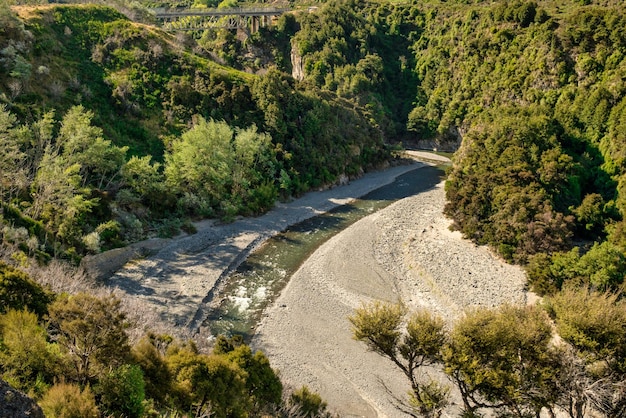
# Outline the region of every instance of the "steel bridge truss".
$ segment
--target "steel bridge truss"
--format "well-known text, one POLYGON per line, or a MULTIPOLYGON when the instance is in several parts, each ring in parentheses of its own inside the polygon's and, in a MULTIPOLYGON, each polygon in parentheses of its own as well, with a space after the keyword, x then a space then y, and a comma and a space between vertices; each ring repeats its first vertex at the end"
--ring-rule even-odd
POLYGON ((261 27, 266 27, 271 25, 274 18, 286 12, 288 9, 266 8, 226 8, 224 9, 198 9, 200 10, 187 9, 180 11, 170 11, 172 10, 158 11, 155 14, 157 20, 161 21, 165 30, 172 31, 200 31, 210 29, 223 28, 231 30, 245 29, 253 33, 257 32, 261 27))

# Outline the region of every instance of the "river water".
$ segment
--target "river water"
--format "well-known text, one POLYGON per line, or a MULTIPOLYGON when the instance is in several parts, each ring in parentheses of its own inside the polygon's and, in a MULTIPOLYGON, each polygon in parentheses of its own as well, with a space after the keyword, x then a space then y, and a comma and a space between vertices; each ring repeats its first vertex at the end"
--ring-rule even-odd
POLYGON ((357 221, 401 199, 415 195, 430 189, 440 182, 444 175, 443 167, 426 166, 411 171, 399 177, 392 183, 376 190, 359 199, 326 213, 307 220, 293 226, 284 232, 268 240, 245 261, 225 280, 224 284, 214 298, 214 304, 201 327, 209 330, 212 335, 242 335, 247 342, 251 338, 265 308, 273 302, 295 272, 316 249, 333 236, 357 221))

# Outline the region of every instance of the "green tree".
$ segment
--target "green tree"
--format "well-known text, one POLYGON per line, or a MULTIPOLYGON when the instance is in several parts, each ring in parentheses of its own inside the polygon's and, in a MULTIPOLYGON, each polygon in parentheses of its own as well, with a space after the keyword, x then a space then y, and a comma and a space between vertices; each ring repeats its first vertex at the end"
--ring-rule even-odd
POLYGON ((375 302, 357 309, 349 319, 353 327, 354 338, 365 343, 373 351, 391 360, 408 378, 412 388, 410 403, 416 406, 418 414, 430 416, 438 416, 446 403, 445 398, 446 390, 433 382, 425 382, 421 381, 420 369, 424 366, 435 364, 440 361, 440 349, 445 340, 444 324, 442 319, 424 310, 412 314, 406 319, 407 311, 401 304, 386 304, 375 302), (406 329, 402 329, 406 321, 406 329))
POLYGON ((558 395, 556 382, 559 365, 559 354, 551 345, 552 333, 548 318, 542 310, 534 307, 516 307, 506 305, 494 310, 482 308, 474 310, 458 321, 451 332, 449 341, 442 351, 446 374, 450 375, 460 390, 466 412, 474 414, 479 408, 493 408, 503 410, 511 416, 522 417, 539 414, 544 407, 552 411, 558 395))
MULTIPOLYGON (((267 134, 258 133, 255 126, 237 132, 226 123, 199 118, 196 124, 178 140, 173 142, 171 152, 166 154, 165 176, 167 185, 175 191, 196 196, 199 202, 194 209, 197 213, 206 214, 211 209, 216 209, 226 216, 231 216, 245 209, 244 202, 266 181, 273 179, 275 158, 271 144, 271 139, 267 134)), ((265 209, 274 203, 272 198, 270 202, 249 202, 251 206, 259 206, 256 210, 265 209)))
POLYGON ((282 392, 282 384, 276 373, 271 367, 268 358, 260 351, 253 353, 251 349, 248 345, 241 343, 236 343, 224 349, 214 351, 214 354, 219 355, 220 353, 246 373, 246 377, 245 384, 254 410, 259 413, 273 405, 275 406, 281 404, 282 392))
POLYGON ((560 292, 549 298, 547 302, 547 310, 554 319, 560 336, 585 355, 588 361, 592 362, 601 361, 605 362, 613 369, 626 371, 626 332, 626 303, 618 298, 616 294, 606 293, 568 286, 560 292))
POLYGON ((326 411, 327 403, 323 401, 320 395, 310 390, 307 386, 304 386, 290 394, 289 400, 291 404, 297 407, 298 414, 299 414, 307 418, 318 417, 327 415, 326 411))
POLYGON ((83 385, 89 383, 97 376, 101 376, 113 367, 117 367, 125 363, 130 353, 130 348, 128 344, 128 337, 125 330, 128 325, 126 314, 122 312, 119 299, 113 296, 109 296, 101 298, 85 293, 80 293, 72 296, 64 295, 58 298, 49 308, 50 328, 50 335, 64 350, 70 358, 73 368, 71 375, 78 382, 83 385))
POLYGON ((585 416, 587 409, 592 408, 608 416, 618 416, 624 413, 623 392, 623 377, 626 370, 626 340, 625 336, 626 318, 626 303, 615 294, 598 292, 587 288, 568 285, 560 292, 548 298, 545 305, 546 309, 555 322, 558 334, 570 347, 569 361, 565 362, 565 374, 561 380, 562 404, 572 417, 579 418, 585 416))
POLYGON ((164 185, 164 177, 161 171, 161 163, 151 163, 151 156, 140 157, 134 156, 121 167, 121 185, 130 189, 133 193, 150 207, 157 207, 162 204, 163 196, 166 192, 164 185))
POLYGON ((207 121, 201 118, 193 128, 185 133, 180 139, 172 143, 172 149, 166 156, 165 174, 168 187, 178 191, 190 193, 199 197, 208 208, 217 207, 222 200, 227 200, 228 185, 231 181, 231 169, 233 165, 233 155, 231 145, 234 132, 225 122, 207 121))
POLYGON ((132 347, 133 360, 142 368, 145 385, 145 397, 154 400, 158 406, 165 406, 167 400, 171 395, 173 381, 172 376, 164 355, 157 349, 156 345, 157 341, 155 336, 146 336, 132 347))
POLYGON ((144 410, 145 390, 145 386, 142 369, 137 365, 125 364, 116 368, 104 376, 100 378, 96 391, 100 396, 99 404, 105 412, 115 417, 136 418, 142 417, 144 410))
POLYGON ((21 144, 15 128, 17 118, 13 115, 2 105, 0 108, 0 147, 3 151, 0 155, 0 196, 4 202, 8 202, 20 192, 26 190, 28 186, 27 158, 23 150, 23 144, 21 144))
POLYGON ((245 415, 250 406, 250 402, 245 383, 246 373, 235 364, 229 361, 224 356, 200 354, 193 343, 173 344, 168 349, 166 359, 175 383, 175 390, 180 408, 197 415, 210 413, 217 417, 239 417, 245 415))
POLYGON ((45 290, 25 273, 0 261, 0 313, 6 313, 9 309, 20 310, 26 309, 41 317, 48 312, 48 305, 53 301, 53 295, 49 292, 45 290))
POLYGON ((65 158, 68 165, 79 164, 83 185, 90 183, 100 189, 107 188, 118 174, 124 162, 128 147, 119 147, 112 145, 111 140, 104 140, 102 129, 92 125, 93 112, 87 111, 80 105, 71 108, 63 118, 57 140, 62 149, 62 154, 65 158))
POLYGON ((49 231, 55 233, 60 240, 69 243, 76 242, 82 235, 85 218, 97 204, 98 199, 90 197, 88 189, 82 187, 83 180, 80 174, 80 164, 74 164, 68 165, 67 160, 63 157, 56 154, 49 148, 45 153, 38 168, 36 176, 31 186, 31 192, 33 196, 33 203, 27 212, 35 219, 41 219, 49 231))
POLYGON ((0 371, 3 379, 9 381, 13 387, 26 392, 42 395, 38 391, 37 383, 50 384, 60 371, 63 360, 57 346, 48 342, 46 330, 39 325, 37 315, 25 310, 10 310, 0 316, 0 371))

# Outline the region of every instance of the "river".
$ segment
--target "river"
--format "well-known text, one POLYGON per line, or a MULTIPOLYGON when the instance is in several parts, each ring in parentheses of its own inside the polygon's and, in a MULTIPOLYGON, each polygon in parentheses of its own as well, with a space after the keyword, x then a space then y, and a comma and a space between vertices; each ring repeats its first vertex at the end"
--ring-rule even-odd
POLYGON ((267 241, 244 261, 223 283, 215 295, 207 317, 201 327, 214 335, 242 335, 247 342, 253 336, 255 328, 262 315, 265 308, 274 301, 294 273, 317 248, 332 237, 360 219, 372 214, 398 200, 418 194, 433 187, 440 182, 444 174, 442 166, 427 166, 409 172, 398 177, 395 181, 372 192, 348 204, 297 224, 267 241))

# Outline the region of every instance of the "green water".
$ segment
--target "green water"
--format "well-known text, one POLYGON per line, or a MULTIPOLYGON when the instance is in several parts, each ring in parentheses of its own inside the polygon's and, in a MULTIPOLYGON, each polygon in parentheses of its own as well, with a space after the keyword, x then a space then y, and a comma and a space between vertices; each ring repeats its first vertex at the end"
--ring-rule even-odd
POLYGON ((415 195, 430 189, 442 180, 443 170, 438 167, 424 167, 405 174, 397 178, 395 182, 374 191, 348 205, 339 207, 325 214, 315 217, 293 226, 286 231, 269 240, 242 263, 238 269, 228 277, 214 299, 220 301, 217 307, 211 309, 208 317, 202 325, 203 329, 208 329, 212 335, 242 335, 247 341, 253 335, 254 329, 266 307, 273 302, 288 282, 291 276, 316 249, 333 236, 357 221, 383 208, 400 199, 415 195))

